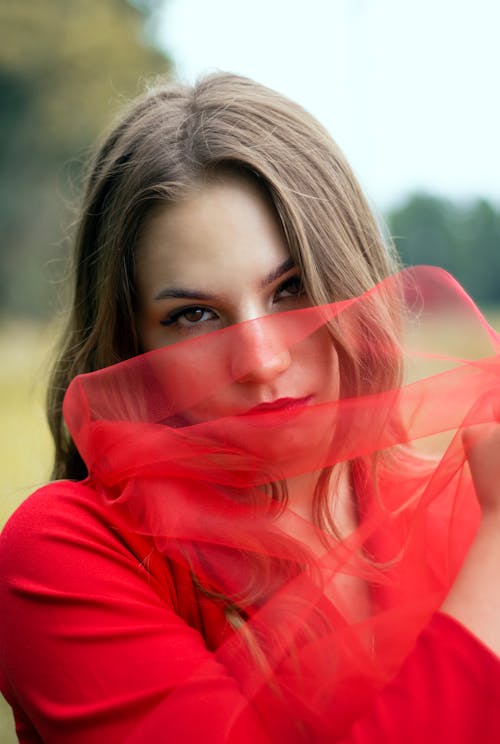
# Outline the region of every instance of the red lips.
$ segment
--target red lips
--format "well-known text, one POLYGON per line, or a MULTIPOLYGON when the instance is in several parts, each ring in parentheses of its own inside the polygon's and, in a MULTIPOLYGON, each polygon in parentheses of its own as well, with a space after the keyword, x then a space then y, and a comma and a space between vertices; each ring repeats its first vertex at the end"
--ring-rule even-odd
POLYGON ((292 411, 306 406, 312 398, 312 396, 308 396, 301 398, 293 398, 289 397, 277 399, 268 403, 263 403, 256 406, 243 412, 241 415, 250 415, 260 413, 286 411, 292 411))

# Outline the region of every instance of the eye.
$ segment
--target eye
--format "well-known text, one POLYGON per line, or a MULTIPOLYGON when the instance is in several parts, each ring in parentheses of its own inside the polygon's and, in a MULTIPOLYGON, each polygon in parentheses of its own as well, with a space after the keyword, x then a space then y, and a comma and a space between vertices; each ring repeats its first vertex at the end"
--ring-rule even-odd
POLYGON ((211 309, 201 306, 190 306, 177 309, 171 312, 167 317, 160 321, 161 325, 169 327, 174 326, 188 328, 218 319, 216 315, 211 309))
POLYGON ((299 297, 303 295, 305 291, 301 277, 297 275, 289 277, 278 288, 275 295, 275 300, 278 301, 285 299, 299 297))

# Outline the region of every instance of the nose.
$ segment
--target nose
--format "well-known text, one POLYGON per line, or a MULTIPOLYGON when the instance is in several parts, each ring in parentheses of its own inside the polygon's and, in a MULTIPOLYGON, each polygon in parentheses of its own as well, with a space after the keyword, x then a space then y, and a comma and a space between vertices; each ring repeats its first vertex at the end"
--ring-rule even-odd
POLYGON ((233 348, 231 354, 231 376, 237 383, 268 383, 272 381, 288 369, 291 363, 290 351, 279 337, 277 330, 272 328, 269 322, 270 317, 246 322, 238 327, 238 333, 234 338, 233 348))

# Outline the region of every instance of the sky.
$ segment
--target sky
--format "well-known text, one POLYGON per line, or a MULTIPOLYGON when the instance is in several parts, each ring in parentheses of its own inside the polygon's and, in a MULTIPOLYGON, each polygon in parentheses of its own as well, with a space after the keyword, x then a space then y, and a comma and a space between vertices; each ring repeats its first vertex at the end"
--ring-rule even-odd
POLYGON ((295 99, 319 119, 342 148, 373 205, 383 210, 399 203, 411 192, 421 190, 463 201, 482 195, 500 205, 500 42, 500 1, 490 0, 168 0, 158 22, 158 33, 164 46, 174 58, 177 77, 191 83, 202 73, 220 69, 247 75, 295 99))

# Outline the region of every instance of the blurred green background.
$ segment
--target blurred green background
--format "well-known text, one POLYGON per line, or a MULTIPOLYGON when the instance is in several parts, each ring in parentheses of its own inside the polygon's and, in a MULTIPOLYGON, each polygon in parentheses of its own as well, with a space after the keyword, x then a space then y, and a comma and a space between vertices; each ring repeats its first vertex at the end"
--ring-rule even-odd
MULTIPOLYGON (((0 4, 0 397, 2 416, 0 459, 0 527, 27 494, 47 480, 51 466, 51 446, 42 408, 47 372, 64 302, 63 280, 66 272, 74 207, 77 203, 84 166, 93 144, 125 100, 143 89, 144 81, 156 75, 172 75, 173 64, 166 52, 155 45, 153 29, 162 0, 43 0, 4 0, 0 4)), ((490 201, 481 198, 458 203, 427 193, 415 193, 386 211, 385 218, 405 264, 439 264, 453 273, 498 327, 500 300, 500 209, 490 201)), ((0 742, 15 742, 8 708, 4 703, 0 709, 0 742)))

